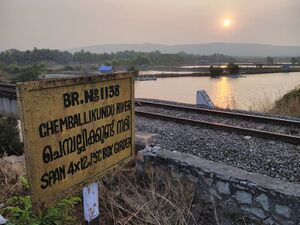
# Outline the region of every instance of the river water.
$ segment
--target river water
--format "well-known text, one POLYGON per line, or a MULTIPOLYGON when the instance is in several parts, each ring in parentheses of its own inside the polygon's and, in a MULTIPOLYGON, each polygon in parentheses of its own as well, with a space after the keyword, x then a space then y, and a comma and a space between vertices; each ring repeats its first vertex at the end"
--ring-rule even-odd
POLYGON ((196 94, 197 90, 205 90, 211 98, 215 105, 224 108, 232 108, 248 110, 260 108, 265 105, 273 102, 278 98, 290 90, 300 85, 300 72, 293 73, 285 73, 267 74, 247 75, 244 77, 235 78, 225 77, 216 78, 204 77, 189 77, 167 78, 159 78, 154 81, 135 81, 135 97, 140 98, 149 98, 174 101, 186 103, 196 103, 196 94))

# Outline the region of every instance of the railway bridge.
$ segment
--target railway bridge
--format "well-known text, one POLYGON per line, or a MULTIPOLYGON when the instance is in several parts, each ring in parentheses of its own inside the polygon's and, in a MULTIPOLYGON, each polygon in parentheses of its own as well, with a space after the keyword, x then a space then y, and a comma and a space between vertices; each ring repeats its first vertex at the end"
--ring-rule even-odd
POLYGON ((16 96, 16 86, 12 84, 0 83, 0 114, 2 115, 15 117, 19 118, 18 111, 16 96))

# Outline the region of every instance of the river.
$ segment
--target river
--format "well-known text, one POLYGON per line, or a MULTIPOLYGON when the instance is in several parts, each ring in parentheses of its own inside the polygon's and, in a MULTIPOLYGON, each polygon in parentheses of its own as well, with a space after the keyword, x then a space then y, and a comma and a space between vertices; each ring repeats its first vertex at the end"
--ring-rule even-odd
POLYGON ((135 81, 135 98, 149 98, 174 101, 194 104, 196 101, 196 94, 197 90, 205 90, 211 98, 215 105, 224 108, 231 108, 248 110, 260 108, 266 104, 273 102, 278 98, 290 90, 300 85, 300 72, 296 72, 292 73, 279 73, 267 74, 247 75, 244 77, 235 78, 225 77, 216 78, 204 77, 189 77, 167 78, 159 78, 154 81, 135 81))

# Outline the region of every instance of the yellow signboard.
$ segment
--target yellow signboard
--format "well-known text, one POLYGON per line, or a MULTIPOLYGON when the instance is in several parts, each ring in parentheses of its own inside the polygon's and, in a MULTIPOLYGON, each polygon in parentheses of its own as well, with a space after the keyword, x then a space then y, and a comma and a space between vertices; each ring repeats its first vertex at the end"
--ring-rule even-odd
POLYGON ((112 74, 106 75, 57 80, 43 80, 17 84, 18 99, 20 108, 24 142, 27 172, 31 187, 33 206, 39 211, 51 205, 79 187, 96 179, 96 176, 101 175, 107 170, 133 159, 134 153, 134 91, 133 78, 131 74, 112 74))

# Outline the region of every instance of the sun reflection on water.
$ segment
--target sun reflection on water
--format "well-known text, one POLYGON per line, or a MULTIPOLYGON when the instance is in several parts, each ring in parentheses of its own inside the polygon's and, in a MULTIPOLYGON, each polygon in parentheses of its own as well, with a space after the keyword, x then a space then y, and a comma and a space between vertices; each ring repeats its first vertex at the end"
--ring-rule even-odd
POLYGON ((231 79, 227 77, 222 77, 217 80, 219 81, 215 83, 214 90, 213 92, 215 96, 214 97, 214 104, 219 107, 226 108, 231 107, 233 103, 232 101, 232 97, 233 93, 232 92, 232 88, 228 79, 231 79))

